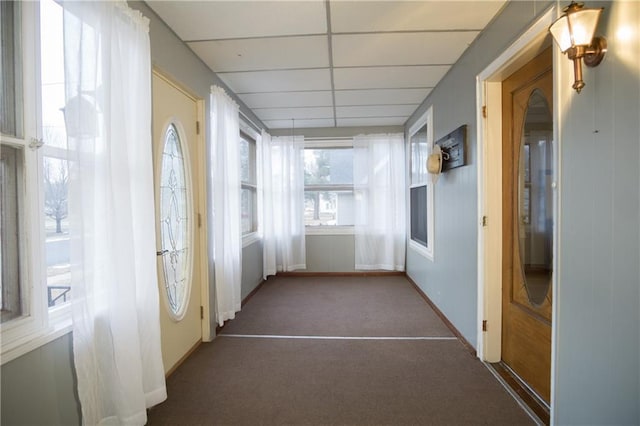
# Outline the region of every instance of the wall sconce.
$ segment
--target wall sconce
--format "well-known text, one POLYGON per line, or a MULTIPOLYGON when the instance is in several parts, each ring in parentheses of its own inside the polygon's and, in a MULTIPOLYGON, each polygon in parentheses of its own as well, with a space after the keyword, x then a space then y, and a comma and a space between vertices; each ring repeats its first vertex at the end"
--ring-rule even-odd
POLYGON ((607 49, 606 38, 593 36, 603 9, 583 9, 584 4, 573 2, 563 9, 564 14, 551 25, 549 30, 562 52, 567 54, 568 58, 574 61, 574 83, 572 87, 579 93, 585 84, 582 78, 582 70, 581 59, 583 59, 586 66, 594 67, 601 63, 607 49))

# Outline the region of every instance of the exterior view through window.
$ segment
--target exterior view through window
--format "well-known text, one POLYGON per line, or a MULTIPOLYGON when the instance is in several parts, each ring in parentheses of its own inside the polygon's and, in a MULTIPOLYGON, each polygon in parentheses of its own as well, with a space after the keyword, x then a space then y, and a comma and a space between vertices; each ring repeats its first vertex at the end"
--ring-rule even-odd
POLYGON ((305 186, 304 207, 305 226, 354 226, 354 215, 353 204, 354 200, 353 187, 353 148, 305 148, 304 153, 304 182, 305 186))

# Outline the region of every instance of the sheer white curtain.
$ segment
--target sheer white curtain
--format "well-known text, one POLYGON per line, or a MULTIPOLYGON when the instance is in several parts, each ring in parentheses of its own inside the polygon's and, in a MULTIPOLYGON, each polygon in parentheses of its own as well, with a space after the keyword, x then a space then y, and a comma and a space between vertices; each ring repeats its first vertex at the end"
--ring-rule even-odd
POLYGON ((405 263, 405 236, 406 232, 405 201, 405 171, 404 138, 402 134, 377 134, 375 135, 358 135, 354 139, 355 241, 355 268, 363 270, 381 269, 403 271, 405 263))
POLYGON ((71 234, 73 349, 83 424, 122 424, 141 425, 146 423, 146 408, 163 401, 166 397, 160 342, 159 299, 156 268, 153 170, 151 144, 151 74, 148 20, 122 2, 64 2, 65 78, 66 103, 65 112, 71 153, 69 197, 71 234))
POLYGON ((278 271, 292 271, 306 268, 305 228, 304 221, 304 140, 302 136, 292 137, 271 137, 263 131, 263 145, 262 166, 264 171, 263 178, 263 260, 264 276, 273 275, 278 271))
POLYGON ((242 243, 240 197, 241 191, 239 145, 239 107, 219 86, 213 86, 211 94, 211 153, 212 157, 210 162, 213 198, 213 233, 211 237, 214 243, 215 286, 216 312, 217 322, 221 327, 226 320, 235 318, 235 313, 241 310, 241 281, 242 243))

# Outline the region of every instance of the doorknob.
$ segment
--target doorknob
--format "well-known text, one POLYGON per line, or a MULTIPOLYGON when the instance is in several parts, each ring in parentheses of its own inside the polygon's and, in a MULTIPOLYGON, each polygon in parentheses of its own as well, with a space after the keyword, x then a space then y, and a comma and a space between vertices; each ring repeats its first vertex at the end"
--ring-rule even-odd
POLYGON ((170 251, 167 249, 164 250, 158 251, 156 253, 157 256, 162 256, 170 251))

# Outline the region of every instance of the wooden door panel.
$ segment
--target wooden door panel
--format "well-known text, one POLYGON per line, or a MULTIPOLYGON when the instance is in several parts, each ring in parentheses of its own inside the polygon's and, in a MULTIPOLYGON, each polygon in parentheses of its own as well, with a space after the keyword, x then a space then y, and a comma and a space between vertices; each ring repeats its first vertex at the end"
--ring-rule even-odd
POLYGON ((197 101, 162 75, 154 71, 153 76, 153 123, 156 194, 156 217, 158 248, 162 237, 160 233, 160 197, 159 182, 161 171, 162 152, 164 145, 164 135, 169 125, 175 126, 179 133, 186 168, 187 194, 188 202, 191 206, 190 214, 186 219, 188 226, 189 244, 189 263, 187 275, 190 289, 186 298, 186 307, 182 318, 175 318, 170 311, 167 301, 162 257, 170 254, 159 254, 158 259, 159 290, 161 294, 160 321, 161 325, 162 351, 165 373, 172 371, 201 341, 202 335, 201 310, 201 293, 202 279, 199 266, 202 259, 200 240, 202 237, 196 225, 199 208, 198 195, 201 189, 198 180, 197 136, 196 123, 198 119, 197 110, 197 101))
POLYGON ((533 203, 530 184, 528 188, 521 169, 525 166, 521 150, 526 141, 523 135, 525 120, 533 92, 538 93, 545 98, 549 108, 553 106, 551 49, 548 49, 503 81, 503 249, 503 293, 502 360, 543 399, 548 402, 550 398, 551 337, 552 288, 548 288, 545 296, 544 287, 537 287, 536 276, 541 280, 550 279, 549 271, 543 270, 538 275, 527 266, 521 251, 521 237, 535 227, 530 216, 522 214, 523 192, 529 191, 526 206, 533 203), (543 301, 533 303, 531 294, 534 288, 542 288, 543 301), (530 280, 525 284, 525 268, 530 280))

